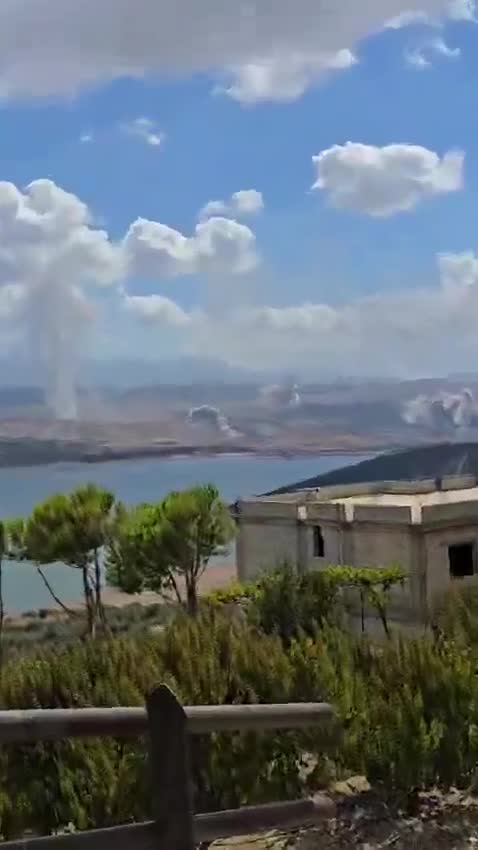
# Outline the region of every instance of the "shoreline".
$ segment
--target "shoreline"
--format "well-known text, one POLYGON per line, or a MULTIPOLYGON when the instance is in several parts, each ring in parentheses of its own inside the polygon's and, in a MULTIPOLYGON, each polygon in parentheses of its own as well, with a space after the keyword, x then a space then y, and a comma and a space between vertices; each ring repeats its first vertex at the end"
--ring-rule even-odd
MULTIPOLYGON (((130 606, 140 606, 146 608, 150 606, 167 604, 164 597, 152 591, 147 591, 137 594, 129 595, 113 587, 106 585, 102 593, 104 606, 108 609, 124 609, 130 606)), ((40 610, 47 613, 42 618, 46 623, 54 621, 64 620, 67 616, 60 606, 56 605, 52 600, 51 607, 41 606, 25 611, 7 608, 5 612, 5 624, 6 628, 20 629, 26 626, 31 620, 40 618, 40 610)), ((224 564, 216 566, 209 566, 201 577, 199 584, 199 594, 203 595, 215 590, 222 589, 237 580, 237 570, 235 565, 224 564)), ((74 601, 64 600, 65 605, 76 613, 84 610, 84 603, 80 601, 74 601)))
POLYGON ((221 446, 176 446, 160 447, 148 446, 135 448, 103 449, 97 452, 80 449, 63 444, 51 446, 45 451, 44 447, 23 446, 20 452, 17 440, 12 452, 13 445, 5 446, 9 441, 0 439, 0 443, 4 444, 0 453, 0 469, 31 468, 45 466, 53 466, 64 463, 79 464, 97 464, 150 459, 171 460, 190 458, 241 457, 273 458, 286 460, 299 458, 327 456, 353 456, 358 458, 369 455, 404 448, 400 445, 378 446, 373 444, 359 447, 345 446, 289 447, 221 446))

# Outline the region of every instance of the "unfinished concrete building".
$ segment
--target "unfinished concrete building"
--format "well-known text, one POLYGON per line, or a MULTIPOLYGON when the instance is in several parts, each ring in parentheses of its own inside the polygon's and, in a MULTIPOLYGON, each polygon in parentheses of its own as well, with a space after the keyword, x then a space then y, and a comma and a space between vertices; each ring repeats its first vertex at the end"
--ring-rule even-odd
POLYGON ((394 591, 392 616, 421 622, 426 621, 436 596, 453 582, 472 576, 478 571, 478 484, 476 476, 451 476, 440 479, 345 485, 285 492, 241 500, 236 504, 238 573, 241 580, 249 580, 287 560, 299 571, 322 569, 329 565, 381 567, 401 566, 407 574, 405 587, 394 591))

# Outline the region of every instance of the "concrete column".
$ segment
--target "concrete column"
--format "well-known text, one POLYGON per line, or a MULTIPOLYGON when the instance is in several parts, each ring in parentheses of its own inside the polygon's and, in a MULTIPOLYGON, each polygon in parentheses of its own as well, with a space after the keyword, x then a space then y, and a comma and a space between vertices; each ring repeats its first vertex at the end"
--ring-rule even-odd
POLYGON ((421 622, 426 622, 428 615, 427 582, 426 544, 425 535, 421 526, 416 527, 411 527, 411 549, 410 572, 408 577, 410 601, 414 613, 421 622))
POLYGON ((297 523, 297 571, 300 576, 307 572, 309 559, 308 544, 309 529, 305 522, 298 520, 297 523))
POLYGON ((354 557, 353 525, 350 523, 343 523, 341 527, 342 543, 342 556, 343 558, 342 565, 348 566, 352 566, 355 564, 354 557))

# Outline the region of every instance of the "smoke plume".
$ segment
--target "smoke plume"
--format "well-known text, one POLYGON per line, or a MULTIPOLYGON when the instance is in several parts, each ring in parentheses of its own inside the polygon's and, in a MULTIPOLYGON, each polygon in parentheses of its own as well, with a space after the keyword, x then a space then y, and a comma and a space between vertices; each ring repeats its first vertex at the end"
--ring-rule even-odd
POLYGON ((471 390, 464 388, 460 393, 456 394, 445 392, 432 396, 420 395, 406 403, 403 409, 402 414, 404 421, 411 425, 423 427, 441 432, 451 432, 478 426, 478 404, 475 400, 471 390))
POLYGON ((300 406, 301 402, 298 385, 295 383, 289 383, 284 385, 271 385, 263 387, 260 391, 260 398, 263 404, 274 409, 280 409, 291 408, 300 406))
POLYGON ((190 424, 194 426, 198 426, 210 431, 214 434, 219 434, 229 438, 234 438, 240 436, 239 432, 231 427, 227 419, 217 408, 207 405, 203 405, 198 407, 192 408, 189 412, 187 419, 190 424))

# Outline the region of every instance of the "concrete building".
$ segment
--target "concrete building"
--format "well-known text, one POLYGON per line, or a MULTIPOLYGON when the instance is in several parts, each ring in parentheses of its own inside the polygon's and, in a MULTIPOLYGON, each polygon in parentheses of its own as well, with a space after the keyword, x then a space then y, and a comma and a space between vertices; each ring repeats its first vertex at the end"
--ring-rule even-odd
POLYGON ((478 480, 476 476, 451 476, 440 479, 345 485, 278 493, 241 500, 236 504, 238 573, 241 580, 249 580, 287 560, 301 572, 336 565, 378 567, 401 566, 408 575, 404 588, 394 590, 392 616, 424 621, 436 596, 453 582, 474 575, 478 570, 478 480))

